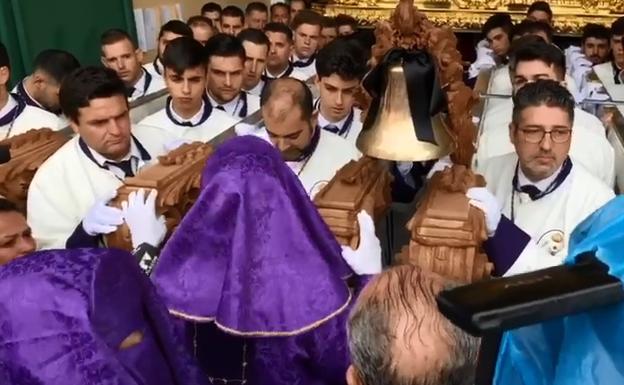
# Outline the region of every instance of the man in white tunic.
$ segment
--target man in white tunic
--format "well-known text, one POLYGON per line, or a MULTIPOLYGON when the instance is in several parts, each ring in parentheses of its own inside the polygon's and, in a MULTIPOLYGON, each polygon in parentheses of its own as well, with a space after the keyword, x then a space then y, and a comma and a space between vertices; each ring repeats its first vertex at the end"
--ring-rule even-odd
POLYGON ((320 93, 320 97, 317 102, 318 117, 317 124, 319 128, 337 134, 354 145, 362 128, 361 115, 361 110, 354 107, 356 94, 359 89, 361 80, 367 71, 366 60, 360 47, 350 40, 336 40, 321 49, 316 60, 316 66, 317 72, 316 83, 320 93))
POLYGON ((205 46, 205 51, 207 62, 207 93, 208 99, 213 108, 225 112, 234 118, 240 120, 256 112, 260 107, 260 96, 249 94, 242 89, 246 56, 245 49, 238 38, 225 34, 217 34, 210 39, 205 46))
POLYGON ((594 66, 594 70, 603 83, 618 84, 624 84, 624 48, 621 46, 624 39, 624 17, 620 17, 611 25, 611 48, 613 60, 594 66))
POLYGON ((246 53, 245 66, 243 73, 243 78, 242 89, 252 95, 260 96, 264 85, 262 77, 266 66, 270 43, 266 35, 261 31, 254 29, 245 29, 236 36, 242 43, 246 53))
POLYGON ((9 93, 7 88, 10 77, 10 62, 6 48, 1 42, 0 44, 0 140, 24 133, 32 129, 45 128, 50 128, 54 130, 60 129, 59 120, 57 116, 40 108, 27 105, 27 103, 18 95, 9 93))
POLYGON ((511 275, 560 264, 566 256, 570 234, 579 223, 614 196, 613 191, 567 154, 575 128, 573 124, 575 111, 573 98, 567 90, 553 80, 539 80, 522 88, 514 97, 513 119, 508 132, 516 152, 491 159, 479 167, 478 172, 485 176, 487 188, 470 189, 467 195, 472 199, 471 203, 485 211, 488 231, 491 238, 485 244, 489 256, 493 257, 498 275, 511 275))
POLYGON ((307 79, 304 74, 298 71, 294 71, 294 68, 290 60, 290 56, 293 48, 293 31, 285 24, 272 22, 265 25, 265 33, 270 43, 266 67, 262 79, 265 84, 279 78, 291 77, 306 81, 307 79))
POLYGON ((304 82, 316 75, 315 59, 318 48, 322 25, 322 16, 315 12, 310 10, 301 10, 294 18, 291 27, 294 31, 293 44, 293 52, 291 60, 296 72, 300 73, 304 82))
POLYGON ((152 75, 153 78, 163 78, 163 72, 164 70, 162 60, 165 49, 170 42, 179 37, 185 36, 193 38, 193 31, 187 24, 179 20, 172 20, 162 25, 162 26, 159 32, 158 39, 158 53, 154 61, 144 66, 145 70, 152 75))
POLYGON ((102 242, 101 235, 114 231, 123 221, 121 210, 106 206, 108 201, 114 197, 124 178, 133 175, 144 165, 161 153, 151 151, 131 135, 128 103, 125 94, 125 85, 112 70, 99 67, 85 67, 74 72, 66 78, 60 91, 60 100, 63 111, 70 120, 70 125, 77 135, 54 154, 39 168, 30 184, 27 203, 28 222, 40 249, 96 246, 102 242))
POLYGON ((338 170, 351 160, 356 160, 361 156, 356 148, 350 143, 336 134, 318 128, 313 120, 313 99, 310 90, 302 81, 294 79, 279 79, 271 83, 263 95, 262 106, 262 115, 265 129, 269 139, 282 153, 284 159, 292 170, 297 174, 305 189, 312 198, 333 178, 338 170))
POLYGON ((207 142, 239 121, 220 109, 213 108, 206 95, 206 78, 207 68, 204 47, 191 37, 181 37, 171 42, 165 50, 163 57, 165 81, 170 95, 167 99, 165 108, 143 119, 138 125, 133 128, 133 132, 141 141, 154 148, 170 149, 184 142, 197 141, 207 142))
POLYGON ((504 65, 507 61, 511 43, 511 35, 513 27, 513 23, 510 15, 506 13, 498 13, 489 17, 484 24, 482 28, 482 34, 484 39, 479 42, 476 48, 477 59, 471 65, 469 69, 469 78, 476 78, 480 72, 488 69, 493 68, 497 65, 504 65))
POLYGON ((104 66, 115 71, 122 80, 126 86, 128 100, 132 101, 144 96, 157 92, 165 88, 164 81, 159 77, 154 77, 142 67, 143 53, 134 41, 125 31, 118 29, 110 29, 103 33, 100 38, 101 52, 101 61, 104 66))
MULTIPOLYGON (((605 129, 599 119, 579 108, 575 108, 574 121, 574 126, 570 156, 594 175, 611 187, 614 183, 614 152, 606 137, 605 129)), ((510 60, 511 78, 514 85, 514 92, 529 83, 541 79, 550 79, 562 82, 565 72, 565 55, 557 48, 541 41, 533 41, 521 45, 513 52, 510 60)), ((501 155, 512 153, 514 149, 508 134, 508 129, 512 117, 513 101, 509 99, 486 112, 483 118, 483 124, 478 143, 476 158, 477 165, 481 165, 489 159, 501 155)))

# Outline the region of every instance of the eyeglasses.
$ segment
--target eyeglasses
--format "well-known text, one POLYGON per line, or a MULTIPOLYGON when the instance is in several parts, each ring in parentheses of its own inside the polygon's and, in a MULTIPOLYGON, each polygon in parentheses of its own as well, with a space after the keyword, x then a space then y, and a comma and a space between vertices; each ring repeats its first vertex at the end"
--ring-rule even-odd
POLYGON ((522 133, 525 141, 529 143, 536 144, 542 142, 546 134, 548 134, 553 142, 558 144, 565 143, 570 140, 572 130, 568 129, 556 129, 552 130, 534 129, 529 129, 521 128, 519 129, 522 133))

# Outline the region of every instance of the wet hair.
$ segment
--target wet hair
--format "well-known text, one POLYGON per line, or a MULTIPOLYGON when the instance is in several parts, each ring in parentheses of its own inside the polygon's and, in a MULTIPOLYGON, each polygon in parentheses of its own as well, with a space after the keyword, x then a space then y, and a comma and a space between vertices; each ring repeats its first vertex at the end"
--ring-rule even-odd
POLYGON ((349 39, 337 39, 323 47, 318 53, 315 62, 318 78, 328 77, 335 73, 341 78, 347 80, 360 79, 364 76, 367 70, 366 60, 367 60, 361 45, 356 42, 349 39))
POLYGON ((10 64, 10 60, 6 46, 2 43, 0 41, 0 67, 8 67, 10 70, 11 65, 10 64))
POLYGON ((549 107, 557 107, 567 112, 571 123, 574 121, 574 114, 575 102, 573 97, 569 91, 557 81, 544 79, 527 84, 517 91, 513 97, 514 106, 512 116, 512 123, 519 124, 522 112, 527 108, 545 105, 549 107))
POLYGON ((611 35, 614 36, 624 36, 624 17, 620 17, 613 22, 611 26, 611 35))
POLYGON ((309 10, 304 9, 296 14, 291 24, 292 30, 295 30, 303 24, 307 24, 317 26, 321 29, 322 23, 322 16, 316 12, 309 10))
POLYGON ((552 10, 548 2, 544 1, 534 1, 529 7, 527 11, 527 16, 536 11, 540 11, 544 12, 550 16, 548 17, 552 20, 553 14, 552 10))
POLYGON ((286 35, 288 41, 292 42, 293 38, 293 33, 291 29, 286 25, 282 23, 270 22, 272 23, 267 23, 265 26, 264 32, 282 33, 286 35))
POLYGON ((165 49, 162 60, 164 67, 170 69, 179 75, 183 74, 185 70, 201 67, 206 68, 206 58, 204 48, 199 42, 192 38, 188 37, 178 37, 170 42, 165 49))
POLYGON ((246 53, 241 41, 236 37, 223 33, 219 33, 209 39, 204 47, 205 54, 205 58, 209 61, 211 57, 215 56, 224 57, 239 57, 244 62, 246 57, 246 53))
POLYGON ((198 15, 190 17, 187 21, 187 25, 192 28, 194 27, 203 26, 208 26, 212 28, 213 26, 212 22, 209 18, 202 16, 198 15))
POLYGON ((248 28, 241 31, 236 37, 241 43, 248 41, 254 44, 261 45, 265 45, 266 47, 270 47, 270 43, 266 35, 262 31, 252 28, 248 28))
POLYGON ((512 17, 507 13, 496 13, 487 19, 482 28, 482 34, 485 38, 488 33, 497 28, 501 28, 509 37, 511 37, 513 26, 512 17))
POLYGON ((171 20, 164 24, 161 28, 158 37, 159 40, 167 32, 173 33, 179 35, 193 38, 193 33, 190 27, 185 23, 179 20, 171 20))
POLYGON ((311 120, 314 111, 313 104, 313 96, 308 86, 303 81, 293 78, 280 78, 272 81, 262 89, 260 102, 261 106, 264 106, 271 101, 272 98, 276 97, 280 97, 285 93, 289 93, 292 97, 293 103, 301 109, 302 119, 306 121, 311 120))
POLYGON ((530 35, 517 39, 512 45, 509 62, 509 68, 511 73, 515 73, 518 63, 528 61, 533 61, 538 60, 543 62, 549 66, 553 66, 561 77, 565 76, 566 66, 565 54, 557 47, 544 41, 539 37, 530 35))
POLYGON ((255 1, 257 2, 252 2, 247 5, 245 9, 245 14, 248 15, 255 11, 265 13, 269 14, 268 13, 268 9, 266 5, 264 3, 255 1))
POLYGON ((56 49, 48 49, 40 52, 35 58, 33 65, 33 69, 42 71, 50 76, 60 85, 66 76, 81 66, 79 62, 70 52, 56 49))
POLYGON ((231 6, 226 6, 223 10, 221 14, 221 17, 232 17, 239 18, 243 24, 245 19, 244 12, 238 7, 230 5, 231 6))
POLYGON ((214 2, 211 2, 204 4, 201 9, 201 13, 202 15, 206 13, 215 12, 219 12, 217 13, 221 14, 222 10, 221 6, 218 4, 214 2))
POLYGON ((90 106, 90 100, 101 98, 107 98, 119 95, 126 99, 126 87, 115 71, 107 68, 92 66, 87 66, 75 70, 64 78, 59 91, 59 98, 62 111, 68 118, 74 122, 78 122, 79 113, 79 109, 90 106))
POLYGON ((516 25, 513 32, 513 36, 518 37, 524 36, 530 34, 536 34, 540 32, 545 33, 548 38, 547 43, 552 43, 553 37, 553 29, 551 25, 545 22, 541 21, 535 21, 526 19, 516 25))

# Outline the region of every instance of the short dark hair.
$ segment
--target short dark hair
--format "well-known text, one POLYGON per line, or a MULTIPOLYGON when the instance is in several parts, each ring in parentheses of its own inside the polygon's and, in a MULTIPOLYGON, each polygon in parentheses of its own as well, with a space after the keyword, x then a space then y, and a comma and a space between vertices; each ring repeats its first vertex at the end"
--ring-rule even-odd
POLYGON ((200 15, 196 15, 191 17, 187 20, 187 25, 192 28, 193 27, 200 26, 204 26, 206 25, 212 28, 213 26, 212 21, 206 17, 200 15))
POLYGON ((497 28, 501 28, 510 38, 513 27, 513 22, 510 14, 506 13, 495 13, 487 19, 482 28, 482 34, 485 38, 488 33, 497 28))
POLYGON ((245 10, 245 14, 249 15, 251 12, 256 11, 266 13, 268 14, 268 9, 266 5, 264 3, 255 1, 256 2, 251 2, 247 5, 245 10))
POLYGON ((61 85, 59 93, 59 98, 62 111, 71 121, 78 122, 79 113, 79 109, 89 106, 91 100, 101 98, 108 98, 113 96, 122 95, 126 101, 126 87, 114 70, 106 68, 93 66, 87 66, 75 70, 66 76, 61 85))
POLYGON ((213 12, 217 12, 221 13, 222 9, 220 5, 214 2, 210 2, 203 5, 200 11, 202 15, 205 13, 213 12))
POLYGON ((275 94, 276 89, 280 88, 281 83, 286 82, 298 83, 296 87, 291 94, 293 98, 293 102, 301 109, 302 119, 305 120, 311 120, 314 110, 313 106, 314 102, 312 93, 308 86, 301 80, 293 78, 280 78, 272 81, 266 86, 263 89, 261 93, 260 104, 262 106, 266 105, 275 94))
POLYGON ((611 26, 611 35, 614 36, 623 36, 624 34, 624 17, 620 17, 613 22, 611 26))
POLYGON ((305 10, 301 11, 297 13, 292 22, 291 25, 292 30, 296 30, 300 26, 304 24, 319 26, 320 29, 322 25, 322 16, 316 12, 311 10, 305 10))
POLYGON ((355 30, 359 29, 358 28, 358 24, 357 20, 353 17, 349 15, 343 14, 338 14, 335 18, 337 29, 341 26, 347 25, 352 27, 355 30))
POLYGON ((222 18, 226 16, 229 17, 236 17, 240 18, 243 23, 245 19, 244 13, 240 8, 232 5, 225 7, 222 12, 221 15, 222 18))
POLYGON ((354 41, 346 39, 336 39, 324 47, 318 52, 315 64, 318 78, 328 77, 335 74, 346 80, 361 79, 365 74, 367 70, 366 60, 361 45, 354 41))
POLYGON ((271 13, 273 13, 275 8, 283 7, 290 15, 290 8, 287 4, 282 2, 278 2, 271 5, 270 8, 271 13))
POLYGON ((611 37, 611 33, 609 29, 603 25, 593 23, 589 23, 584 26, 582 34, 582 38, 581 40, 583 44, 588 38, 594 38, 608 41, 611 37))
POLYGON ((40 52, 35 58, 33 65, 33 71, 40 70, 46 73, 50 76, 60 85, 65 77, 73 71, 80 67, 79 61, 70 53, 66 51, 55 49, 48 49, 40 52))
POLYGON ((552 43, 553 37, 553 29, 551 25, 545 22, 541 21, 537 21, 526 19, 517 24, 514 28, 513 35, 514 37, 527 35, 528 34, 535 34, 540 32, 544 32, 547 36, 548 40, 547 43, 552 43))
POLYGON ((188 37, 178 37, 170 42, 165 49, 162 60, 164 67, 170 69, 179 75, 183 74, 185 70, 201 67, 206 68, 206 59, 204 48, 199 42, 192 38, 188 37))
POLYGON ((100 35, 100 46, 102 47, 108 45, 114 44, 124 40, 128 40, 132 45, 134 49, 138 48, 136 41, 125 31, 121 29, 113 28, 114 29, 109 29, 104 32, 100 35))
POLYGON ((337 28, 337 24, 335 19, 334 17, 324 16, 323 15, 321 22, 321 27, 324 28, 337 28))
POLYGON ((518 63, 528 61, 533 61, 538 60, 543 62, 550 66, 554 66, 555 70, 563 77, 566 71, 566 63, 565 54, 557 47, 544 41, 536 36, 525 36, 515 41, 512 48, 509 61, 509 68, 511 73, 515 73, 518 63))
POLYGON ((159 39, 167 32, 173 33, 179 35, 193 38, 193 33, 190 27, 185 23, 179 20, 171 20, 161 26, 158 38, 159 39))
POLYGON ((267 23, 265 26, 264 32, 282 33, 286 35, 287 39, 292 42, 293 38, 293 33, 291 29, 286 25, 282 23, 270 22, 272 23, 267 23))
POLYGON ((549 19, 553 17, 553 13, 551 8, 548 2, 544 1, 534 1, 529 7, 527 11, 527 16, 536 11, 541 11, 546 13, 549 15, 549 19))
POLYGON ((558 82, 550 79, 543 79, 527 84, 517 91, 513 97, 513 105, 512 122, 518 125, 522 112, 529 107, 535 107, 545 105, 549 107, 555 107, 560 108, 567 112, 571 123, 574 121, 574 116, 575 102, 574 98, 568 90, 558 82))
POLYGON ((362 383, 368 385, 405 384, 418 385, 433 384, 456 385, 474 385, 479 345, 478 339, 469 335, 452 324, 437 310, 436 297, 440 291, 452 285, 444 279, 432 273, 425 272, 417 266, 403 265, 388 269, 371 280, 362 293, 353 308, 348 321, 348 340, 351 360, 362 383), (432 333, 436 341, 431 348, 448 350, 444 358, 434 358, 423 373, 409 371, 410 353, 415 354, 421 334, 432 333), (397 350, 404 357, 398 359, 397 350))
POLYGON ((0 213, 7 213, 12 212, 23 213, 19 209, 16 204, 6 198, 0 197, 0 213))
POLYGON ((241 31, 236 37, 241 43, 248 41, 254 44, 260 45, 264 45, 270 48, 270 43, 268 38, 261 30, 250 28, 248 28, 241 31))
POLYGON ((211 37, 206 43, 204 47, 205 54, 205 58, 209 61, 211 57, 215 56, 226 57, 239 57, 244 62, 246 57, 245 50, 240 40, 236 37, 224 33, 220 33, 211 37))
POLYGON ((0 67, 8 67, 10 70, 11 65, 10 64, 10 60, 6 46, 2 43, 0 41, 0 67))

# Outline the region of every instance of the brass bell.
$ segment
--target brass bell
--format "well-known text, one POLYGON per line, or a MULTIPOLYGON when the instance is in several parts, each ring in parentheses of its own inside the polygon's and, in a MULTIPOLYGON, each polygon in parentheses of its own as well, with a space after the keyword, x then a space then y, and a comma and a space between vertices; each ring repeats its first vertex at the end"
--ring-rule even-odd
MULTIPOLYGON (((418 127, 414 127, 410 109, 405 73, 401 63, 397 63, 388 67, 387 85, 381 98, 378 112, 369 127, 364 126, 357 140, 356 145, 361 152, 371 157, 388 160, 399 161, 421 161, 437 159, 449 154, 453 150, 454 144, 442 117, 439 113, 431 117, 431 121, 435 143, 428 142, 419 140, 416 134, 418 127)), ((418 84, 410 84, 411 87, 418 87, 418 84)), ((430 103, 426 99, 425 103, 430 103)))

